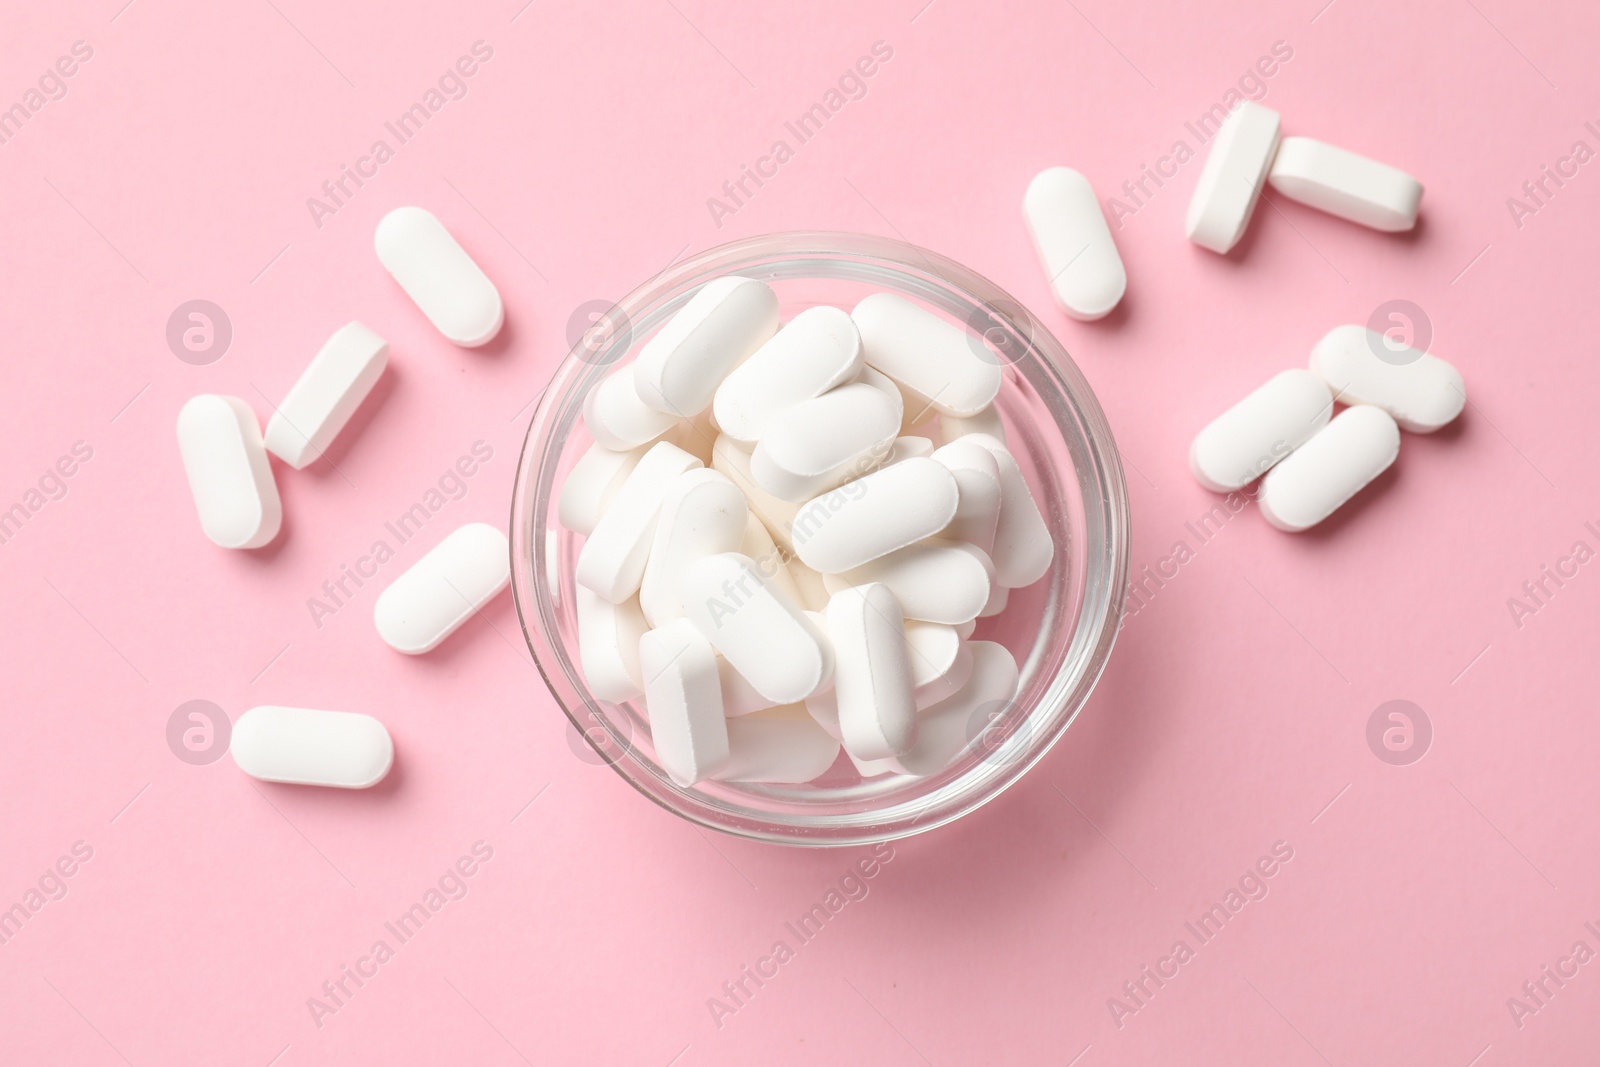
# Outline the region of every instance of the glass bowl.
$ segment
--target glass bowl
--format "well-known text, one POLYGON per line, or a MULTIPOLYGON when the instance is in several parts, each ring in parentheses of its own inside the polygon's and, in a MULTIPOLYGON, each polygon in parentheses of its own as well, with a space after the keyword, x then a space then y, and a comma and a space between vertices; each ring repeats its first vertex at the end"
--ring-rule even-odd
POLYGON ((993 283, 941 255, 882 237, 836 232, 792 232, 730 242, 673 265, 609 308, 560 365, 533 416, 519 462, 511 516, 512 580, 519 619, 530 651, 550 690, 586 745, 577 745, 584 757, 604 762, 647 798, 695 824, 750 839, 805 846, 843 846, 897 839, 945 825, 997 796, 1036 763, 1071 725, 1102 673, 1117 634, 1127 578, 1130 522, 1125 480, 1111 431, 1089 386, 1060 343, 1030 313, 993 283), (849 309, 872 291, 895 291, 965 327, 980 354, 1003 365, 1003 385, 997 402, 1009 441, 1056 542, 1056 558, 1044 580, 1012 592, 1003 614, 980 621, 973 638, 999 641, 1011 650, 1021 671, 1017 696, 1003 707, 985 709, 968 730, 972 741, 950 766, 930 778, 890 774, 863 780, 843 754, 823 778, 801 785, 703 783, 680 788, 655 761, 642 701, 612 706, 589 693, 579 665, 572 576, 582 539, 557 522, 558 488, 591 442, 580 415, 586 393, 713 277, 734 273, 766 281, 778 293, 783 321, 818 303, 849 309))

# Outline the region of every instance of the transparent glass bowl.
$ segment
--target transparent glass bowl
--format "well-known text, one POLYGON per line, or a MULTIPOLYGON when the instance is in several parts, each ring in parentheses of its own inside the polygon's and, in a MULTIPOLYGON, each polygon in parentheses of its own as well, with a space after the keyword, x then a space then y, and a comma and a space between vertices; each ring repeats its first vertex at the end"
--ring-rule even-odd
POLYGON ((554 697, 593 753, 645 796, 693 823, 739 836, 794 845, 839 846, 897 839, 949 823, 998 795, 1039 760, 1071 724, 1100 677, 1116 637, 1127 577, 1130 520, 1125 482, 1112 434, 1089 386, 1060 343, 1031 314, 996 285, 949 259, 902 242, 851 233, 795 232, 752 238, 714 248, 668 268, 623 298, 562 362, 532 418, 519 463, 512 510, 512 578, 517 609, 527 644, 554 697), (654 758, 643 701, 611 706, 589 693, 580 669, 572 588, 580 539, 557 522, 557 500, 566 474, 591 444, 581 416, 585 394, 713 277, 734 273, 764 280, 778 293, 783 321, 808 307, 828 303, 848 310, 872 291, 896 291, 969 329, 979 352, 1003 365, 1004 379, 998 402, 1012 451, 1016 455, 1056 542, 1056 559, 1044 580, 1012 593, 1005 613, 979 622, 974 638, 999 641, 1014 654, 1022 674, 1016 699, 971 725, 972 742, 953 764, 930 778, 888 775, 863 780, 843 755, 824 778, 800 786, 706 782, 687 788, 675 785, 654 758))

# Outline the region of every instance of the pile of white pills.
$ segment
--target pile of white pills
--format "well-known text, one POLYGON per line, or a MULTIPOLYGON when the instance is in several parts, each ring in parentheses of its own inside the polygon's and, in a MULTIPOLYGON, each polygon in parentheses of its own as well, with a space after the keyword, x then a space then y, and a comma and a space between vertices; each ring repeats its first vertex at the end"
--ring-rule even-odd
POLYGON ((974 735, 974 719, 1006 707, 1018 691, 1017 663, 1001 644, 970 640, 977 620, 1004 611, 1009 591, 1044 578, 1055 556, 1052 536, 1010 450, 994 402, 1003 380, 999 360, 970 333, 891 292, 868 295, 849 313, 829 306, 808 307, 780 327, 778 297, 760 280, 730 275, 705 283, 639 352, 589 391, 583 414, 593 444, 568 473, 558 498, 559 521, 582 538, 572 592, 582 669, 593 697, 611 704, 643 699, 657 761, 675 782, 805 783, 828 772, 843 749, 861 776, 937 774, 959 755, 974 735))
MULTIPOLYGON (((277 407, 263 432, 247 402, 235 397, 206 394, 188 400, 176 420, 179 449, 203 532, 218 546, 233 549, 257 549, 272 543, 281 529, 282 507, 269 454, 298 470, 322 456, 377 383, 387 366, 390 348, 384 338, 357 321, 335 330, 277 407)), ((261 780, 364 789, 382 780, 393 762, 393 744, 385 727, 371 716, 326 710, 265 706, 248 710, 233 726, 229 749, 244 772, 261 780)), ((432 650, 510 583, 509 546, 502 530, 484 523, 469 523, 451 532, 380 594, 373 609, 376 628, 382 639, 399 652, 418 654, 432 650)), ((401 207, 383 217, 375 233, 377 258, 442 335, 457 345, 476 348, 493 340, 504 322, 503 302, 494 285, 437 218, 419 207, 401 207)))

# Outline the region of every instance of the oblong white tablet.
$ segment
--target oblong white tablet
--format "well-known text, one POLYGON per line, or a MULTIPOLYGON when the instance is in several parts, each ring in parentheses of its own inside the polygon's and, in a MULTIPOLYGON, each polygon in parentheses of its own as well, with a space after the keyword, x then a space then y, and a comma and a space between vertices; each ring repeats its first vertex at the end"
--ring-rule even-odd
POLYGON ((1345 219, 1385 232, 1405 232, 1414 228, 1423 188, 1419 181, 1404 171, 1343 149, 1306 137, 1283 137, 1268 176, 1269 183, 1284 196, 1345 219))
POLYGON ((592 531, 617 491, 647 450, 643 447, 617 452, 596 442, 586 450, 563 481, 558 502, 558 519, 563 527, 586 536, 592 531))
POLYGON ((812 569, 796 558, 788 561, 786 569, 797 591, 796 603, 808 611, 823 611, 831 598, 831 594, 826 587, 824 576, 812 569))
POLYGON ((970 645, 964 637, 957 649, 956 655, 947 670, 942 674, 917 686, 914 696, 917 709, 922 711, 954 695, 965 686, 971 674, 974 660, 970 645))
POLYGON ((662 500, 673 479, 683 472, 701 467, 701 461, 669 442, 656 442, 635 465, 580 550, 575 570, 576 581, 617 604, 638 592, 655 532, 662 500))
POLYGON ((979 442, 958 440, 933 451, 932 458, 950 470, 956 481, 958 489, 958 505, 955 515, 943 534, 946 538, 967 542, 992 553, 1001 510, 1002 488, 998 464, 993 454, 979 442))
POLYGON ((388 342, 357 321, 339 328, 318 352, 277 407, 266 428, 264 436, 265 448, 299 470, 321 456, 374 386, 388 364, 388 342))
POLYGON ((378 259, 445 338, 464 348, 482 346, 494 338, 504 322, 504 306, 499 293, 489 278, 436 217, 421 207, 409 206, 390 211, 377 225, 374 241, 378 259))
POLYGON ((834 593, 825 612, 828 635, 836 652, 835 689, 842 742, 851 754, 863 759, 880 759, 906 751, 913 739, 916 725, 913 673, 900 605, 887 587, 875 582, 834 593))
POLYGON ((509 542, 499 528, 483 523, 470 523, 457 528, 389 585, 378 597, 374 606, 374 620, 380 636, 393 648, 407 654, 421 654, 433 649, 510 583, 509 542))
POLYGON ((764 579, 773 584, 785 595, 803 607, 807 605, 782 553, 777 547, 770 533, 758 516, 747 508, 746 528, 743 538, 735 550, 751 559, 764 579))
POLYGON ((840 750, 840 743, 819 727, 800 705, 787 705, 731 719, 727 723, 729 760, 714 776, 718 781, 777 784, 801 784, 818 778, 834 764, 840 750))
POLYGON ((745 538, 749 513, 743 493, 725 476, 714 470, 696 468, 675 476, 668 485, 662 502, 640 589, 639 602, 647 619, 656 627, 683 616, 683 578, 690 564, 707 555, 739 551, 745 538))
POLYGON ((645 633, 640 640, 640 665, 645 678, 645 701, 656 759, 676 784, 687 786, 709 777, 727 765, 729 754, 727 721, 723 712, 717 660, 710 644, 689 622, 681 619, 645 633))
POLYGON ((1347 408, 1286 459, 1277 464, 1263 479, 1257 501, 1263 516, 1273 527, 1292 532, 1304 530, 1319 523, 1395 462, 1400 446, 1399 429, 1391 416, 1380 408, 1362 405, 1347 408))
POLYGON ((757 484, 751 470, 751 454, 726 435, 719 435, 713 447, 713 468, 726 476, 745 493, 750 510, 759 517, 778 546, 792 554, 791 526, 800 504, 782 500, 768 493, 757 484))
POLYGON ((1126 291, 1127 274, 1095 193, 1086 176, 1067 167, 1056 167, 1040 172, 1028 185, 1022 205, 1028 228, 1052 290, 1060 306, 1072 317, 1087 322, 1102 318, 1118 304, 1126 291))
POLYGON ((620 703, 637 698, 643 693, 643 680, 639 660, 639 639, 649 627, 636 599, 631 598, 620 604, 614 604, 581 585, 574 588, 574 601, 577 620, 581 668, 590 691, 597 699, 611 703, 620 703))
POLYGON ((967 439, 989 450, 995 459, 1001 480, 1001 505, 991 556, 997 581, 1006 588, 1021 588, 1032 584, 1048 573, 1054 554, 1054 543, 1048 527, 1014 456, 1002 443, 986 435, 974 434, 967 439))
POLYGON ((822 573, 841 573, 944 530, 953 517, 958 503, 958 488, 949 470, 931 458, 912 458, 875 472, 803 504, 794 518, 791 535, 797 555, 805 564, 822 573))
POLYGON ((188 400, 178 414, 177 435, 180 453, 202 528, 208 538, 223 548, 260 548, 274 539, 280 529, 283 510, 255 414, 242 399, 205 393, 188 400))
POLYGON ((906 618, 958 626, 976 618, 989 600, 995 578, 993 562, 982 550, 965 543, 929 538, 896 551, 839 575, 824 575, 824 581, 830 592, 870 582, 881 582, 893 592, 906 618))
POLYGON ((261 706, 248 710, 233 724, 228 748, 241 771, 261 781, 356 789, 373 787, 385 777, 393 764, 394 750, 391 736, 379 720, 364 714, 280 706, 261 706))
POLYGON ((763 281, 735 276, 725 276, 706 283, 642 349, 634 368, 634 378, 639 397, 648 406, 684 419, 698 414, 711 404, 714 394, 727 375, 773 337, 778 325, 778 302, 776 294, 763 281))
POLYGON ((993 404, 977 413, 966 418, 941 414, 938 419, 941 443, 948 444, 968 434, 981 433, 992 437, 1004 445, 1007 439, 1002 420, 998 408, 993 404))
POLYGON ((898 399, 891 401, 883 391, 865 382, 852 382, 792 406, 773 419, 751 454, 751 474, 764 490, 784 500, 804 501, 877 467, 888 454, 900 430, 901 415, 898 399))
POLYGON ((1253 481, 1312 436, 1330 420, 1334 398, 1320 378, 1306 370, 1292 369, 1280 372, 1208 424, 1194 439, 1189 453, 1190 469, 1201 485, 1216 492, 1231 492, 1253 481))
POLYGON ((719 680, 721 689, 723 710, 726 717, 733 718, 774 707, 776 703, 763 695, 724 658, 718 657, 719 680))
POLYGON ((1313 349, 1309 366, 1341 403, 1372 405, 1386 410, 1404 430, 1430 434, 1459 416, 1467 402, 1462 374, 1449 362, 1414 348, 1390 344, 1384 336, 1363 326, 1346 325, 1331 330, 1313 349))
POLYGON ((717 388, 712 409, 722 433, 752 448, 774 418, 793 405, 811 399, 857 376, 862 366, 860 336, 849 314, 837 307, 819 306, 801 311, 743 363, 736 367, 717 388))
POLYGON ((947 674, 955 663, 963 643, 962 637, 953 626, 917 620, 907 619, 903 623, 914 687, 920 688, 947 674))
POLYGON ((1245 100, 1225 119, 1214 137, 1187 212, 1186 231, 1189 240, 1220 254, 1226 254, 1242 236, 1254 210, 1279 145, 1281 120, 1277 111, 1245 100))
POLYGON ((677 416, 659 411, 644 404, 636 390, 632 365, 626 365, 611 374, 591 389, 584 399, 583 412, 585 426, 596 441, 608 449, 629 450, 657 440, 680 423, 677 416))
POLYGON ((988 722, 1004 714, 1012 713, 1019 677, 1015 660, 1002 645, 986 641, 970 642, 973 659, 972 672, 966 684, 957 694, 925 710, 919 717, 916 741, 910 750, 895 758, 904 773, 920 776, 933 775, 944 769, 982 734, 988 722))
POLYGON ((765 697, 777 704, 800 702, 830 681, 831 652, 824 647, 824 637, 800 608, 763 579, 752 560, 733 552, 698 559, 686 572, 683 590, 685 617, 701 631, 720 654, 765 697))
POLYGON ((864 362, 888 376, 922 403, 908 403, 907 408, 915 411, 929 404, 942 414, 971 417, 990 405, 999 391, 1001 376, 999 361, 978 338, 895 293, 875 293, 863 299, 850 314, 861 335, 864 362))

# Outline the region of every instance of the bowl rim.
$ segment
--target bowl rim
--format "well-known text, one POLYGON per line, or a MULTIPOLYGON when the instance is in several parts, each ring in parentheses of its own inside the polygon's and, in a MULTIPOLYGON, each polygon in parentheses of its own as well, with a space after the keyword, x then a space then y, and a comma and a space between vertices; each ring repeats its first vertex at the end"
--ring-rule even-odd
MULTIPOLYGON (((633 756, 629 738, 619 737, 571 666, 563 672, 548 598, 539 597, 539 556, 547 550, 535 533, 556 534, 554 527, 538 525, 552 510, 553 469, 546 470, 546 456, 560 457, 565 438, 553 421, 611 370, 611 360, 597 360, 581 337, 559 363, 531 415, 518 460, 510 512, 511 582, 520 627, 540 677, 573 728, 614 772, 659 806, 696 825, 746 839, 814 847, 840 847, 896 840, 933 830, 971 813, 1001 794, 1044 757, 1077 718, 1102 675, 1119 632, 1130 569, 1131 513, 1119 449, 1096 395, 1062 344, 1026 307, 986 277, 939 253, 893 238, 840 231, 809 230, 769 233, 723 243, 668 265, 612 305, 609 325, 626 329, 617 358, 633 350, 632 314, 647 308, 659 319, 710 278, 781 258, 867 262, 905 285, 920 282, 931 299, 952 291, 1003 324, 1026 347, 1001 356, 1006 362, 1027 365, 1027 374, 1050 383, 1079 425, 1070 428, 1054 413, 1056 429, 1069 449, 1076 434, 1090 470, 1074 465, 1080 486, 1092 481, 1102 504, 1094 514, 1083 500, 1083 519, 1089 541, 1103 545, 1100 562, 1085 557, 1085 584, 1074 627, 1067 636, 1070 651, 1085 623, 1093 628, 1077 658, 1078 672, 1069 679, 1065 662, 1046 693, 1056 719, 1015 760, 974 779, 970 787, 948 796, 935 817, 925 818, 937 805, 931 804, 907 820, 905 811, 886 822, 873 823, 869 812, 847 819, 825 814, 766 822, 733 814, 701 794, 675 786, 629 763, 633 756), (609 736, 598 741, 578 718, 574 705, 582 705, 609 736), (606 750, 607 741, 620 746, 620 754, 606 750)), ((1043 698, 1028 713, 1030 721, 1047 703, 1043 698)), ((968 780, 971 772, 946 785, 947 790, 968 780)), ((578 415, 566 414, 568 428, 578 415)))

